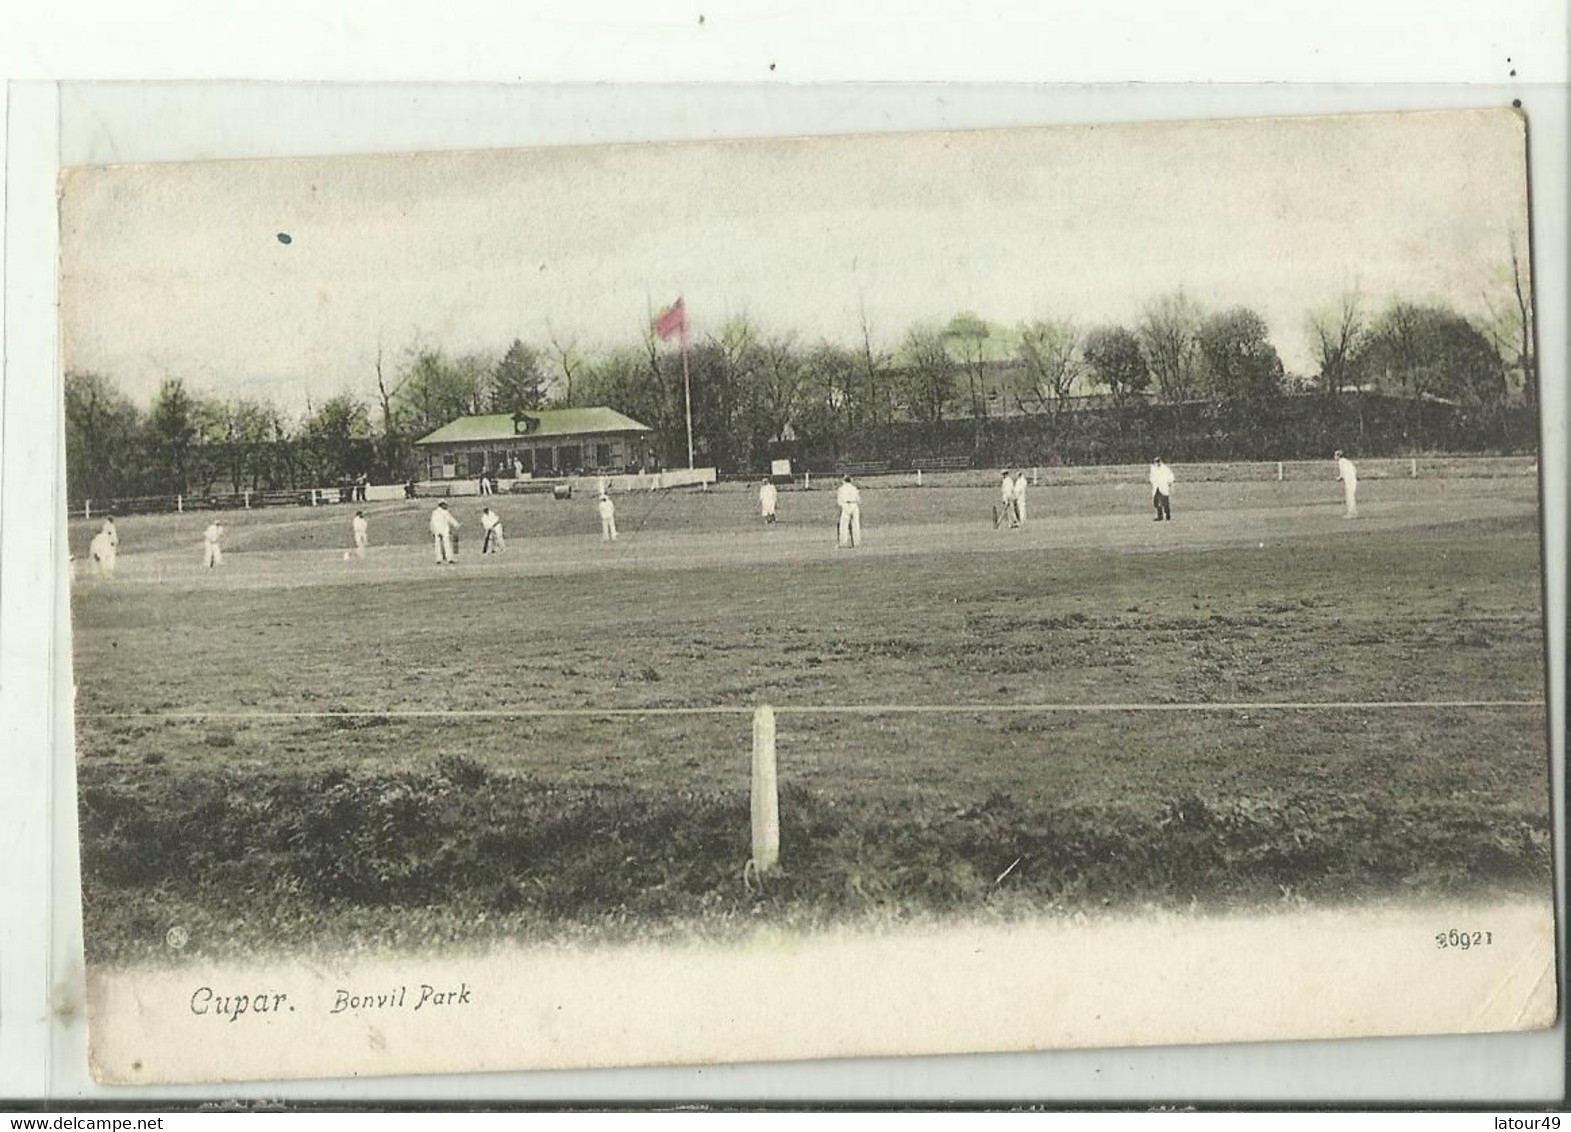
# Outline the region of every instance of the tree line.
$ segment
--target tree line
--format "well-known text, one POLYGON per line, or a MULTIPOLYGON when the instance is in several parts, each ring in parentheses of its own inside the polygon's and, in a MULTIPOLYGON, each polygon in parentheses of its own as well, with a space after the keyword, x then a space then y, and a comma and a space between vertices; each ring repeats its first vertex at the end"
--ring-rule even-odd
MULTIPOLYGON (((970 312, 910 326, 893 342, 881 341, 864 312, 856 341, 849 345, 767 330, 748 316, 733 317, 692 341, 689 354, 694 438, 702 461, 728 471, 754 470, 778 446, 837 450, 858 436, 895 425, 1055 416, 1089 403, 1116 410, 1136 404, 1255 401, 1292 395, 1337 397, 1355 389, 1474 408, 1537 401, 1531 285, 1513 254, 1506 301, 1486 302, 1487 316, 1471 319, 1443 304, 1396 299, 1374 312, 1355 291, 1306 316, 1304 330, 1315 370, 1307 376, 1287 373, 1262 315, 1245 305, 1209 310, 1182 289, 1155 298, 1131 322, 1088 325, 1059 316, 1004 327, 970 312)), ((265 399, 209 397, 169 377, 145 409, 133 404, 106 374, 72 372, 65 380, 69 488, 73 499, 270 490, 332 484, 364 473, 383 483, 423 475, 413 441, 460 416, 555 407, 609 406, 651 427, 657 461, 685 462, 685 405, 680 355, 646 327, 639 343, 590 352, 552 331, 539 345, 516 339, 500 354, 452 354, 425 344, 408 349, 393 363, 377 355, 374 400, 339 393, 293 417, 265 399)))

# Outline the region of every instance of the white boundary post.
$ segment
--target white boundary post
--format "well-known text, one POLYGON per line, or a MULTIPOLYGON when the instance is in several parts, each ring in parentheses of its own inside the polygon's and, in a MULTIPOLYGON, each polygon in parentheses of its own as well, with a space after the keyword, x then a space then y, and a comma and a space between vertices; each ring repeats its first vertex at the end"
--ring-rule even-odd
POLYGON ((1417 472, 1416 457, 1410 460, 1410 472, 1411 478, 1417 478, 1417 472))
POLYGON ((250 509, 251 503, 251 491, 247 488, 244 492, 244 505, 245 509, 250 509))
POLYGON ((1032 471, 1031 483, 1033 487, 1039 485, 1039 469, 1037 466, 1033 466, 1032 471))
POLYGON ((1284 478, 1284 467, 1283 462, 1279 461, 1277 463, 1277 479, 1280 483, 1284 478))
POLYGON ((90 520, 91 516, 91 499, 84 499, 84 519, 90 520))
POLYGON ((919 467, 916 471, 916 486, 921 487, 923 483, 923 476, 922 471, 919 467))
POLYGON ((779 825, 775 715, 771 707, 762 704, 755 710, 753 724, 751 807, 752 861, 758 875, 765 875, 777 865, 779 857, 779 825))
POLYGON ((183 496, 177 493, 177 513, 183 513, 183 496))

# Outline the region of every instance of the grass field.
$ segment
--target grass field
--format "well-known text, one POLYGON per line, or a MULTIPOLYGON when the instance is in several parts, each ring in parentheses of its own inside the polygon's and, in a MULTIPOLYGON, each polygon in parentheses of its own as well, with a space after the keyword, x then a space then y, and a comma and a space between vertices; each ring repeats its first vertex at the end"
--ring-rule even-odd
MULTIPOLYGON (((783 492, 780 524, 764 528, 745 489, 618 497, 619 542, 602 544, 592 501, 500 496, 508 553, 478 557, 478 500, 452 501, 466 536, 457 568, 432 564, 424 501, 365 505, 373 545, 366 560, 343 561, 352 506, 229 513, 223 568, 199 569, 204 513, 123 519, 118 577, 78 577, 72 594, 88 950, 97 957, 154 958, 171 926, 185 927, 197 955, 258 948, 446 945, 495 939, 737 932, 757 923, 797 925, 929 915, 1076 914, 1102 908, 1284 904, 1548 890, 1550 855, 1537 503, 1531 479, 1416 479, 1366 484, 1359 521, 1343 520, 1336 482, 1179 483, 1172 524, 1154 524, 1140 483, 1037 489, 1024 531, 992 530, 990 488, 864 488, 864 547, 836 550, 830 492, 783 492), (781 710, 782 872, 761 890, 746 883, 749 706, 767 702, 781 710)), ((79 562, 96 522, 70 529, 79 562)))

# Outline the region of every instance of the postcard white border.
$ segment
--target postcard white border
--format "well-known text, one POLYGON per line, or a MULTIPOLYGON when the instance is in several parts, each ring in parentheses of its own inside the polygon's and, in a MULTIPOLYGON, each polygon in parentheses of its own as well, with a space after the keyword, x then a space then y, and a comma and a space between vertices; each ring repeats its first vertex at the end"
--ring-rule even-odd
MULTIPOLYGON (((50 652, 63 666, 67 639, 63 583, 52 606, 18 592, 32 589, 62 465, 57 385, 35 377, 54 368, 52 168, 57 145, 71 160, 98 157, 99 138, 113 138, 116 159, 277 155, 288 152, 363 152, 565 142, 564 123, 574 122, 584 142, 1041 124, 1065 121, 1211 117, 1505 104, 1523 97, 1532 118, 1535 263, 1541 311, 1566 311, 1566 107, 1560 87, 1154 88, 891 87, 625 88, 441 88, 426 90, 420 114, 367 115, 367 100, 407 109, 411 88, 189 86, 143 91, 161 104, 156 118, 112 88, 68 89, 56 107, 54 87, 13 87, 8 98, 7 355, 0 533, 0 612, 6 619, 0 674, 11 751, 46 748, 69 714, 69 691, 47 682, 50 652), (55 712, 10 716, 16 705, 49 703, 55 712), (289 114, 260 111, 259 96, 293 108, 289 114)), ((80 918, 75 899, 74 797, 69 762, 22 758, 19 789, 6 798, 6 829, 52 811, 56 838, 39 847, 24 842, 6 864, 29 895, 54 905, 53 961, 38 989, 15 967, 16 932, 6 935, 1 991, 17 1013, 60 1007, 44 1041, 35 1044, 9 1020, 0 1029, 1 1096, 18 1091, 7 1054, 20 1049, 23 1067, 60 1100, 235 1097, 351 1099, 746 1101, 839 1100, 1113 1101, 1344 1099, 1551 1100, 1562 1091, 1564 1028, 1540 1034, 852 1062, 241 1085, 222 1088, 104 1089, 87 1077, 79 982, 80 918)), ((1562 320, 1541 325, 1544 373, 1546 540, 1550 552, 1551 729, 1564 733, 1566 484, 1566 336, 1562 320)), ((1564 751, 1556 741, 1556 797, 1564 796, 1564 751)), ((1564 878, 1563 812, 1556 858, 1564 878)))
POLYGON ((1174 4, 1158 0, 1103 0, 1095 4, 1042 4, 1033 0, 985 0, 963 7, 941 0, 903 0, 896 14, 876 0, 581 0, 571 5, 475 0, 368 5, 351 0, 289 0, 265 6, 227 5, 220 19, 206 0, 60 0, 53 4, 10 5, 0 21, 0 74, 29 78, 256 78, 268 80, 562 82, 971 82, 1482 83, 1566 81, 1566 6, 1554 0, 1322 0, 1261 6, 1251 0, 1174 4))

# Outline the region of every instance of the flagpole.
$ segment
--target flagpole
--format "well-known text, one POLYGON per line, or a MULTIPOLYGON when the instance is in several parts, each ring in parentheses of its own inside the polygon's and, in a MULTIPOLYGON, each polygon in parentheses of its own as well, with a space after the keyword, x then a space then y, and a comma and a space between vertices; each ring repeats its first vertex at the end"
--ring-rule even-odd
POLYGON ((682 393, 683 399, 687 400, 688 422, 688 471, 693 471, 693 379, 688 375, 687 352, 687 327, 682 327, 682 393))
POLYGON ((654 332, 661 340, 668 340, 673 332, 678 333, 682 363, 689 471, 695 469, 695 458, 692 425, 691 387, 689 354, 690 332, 684 300, 680 295, 674 304, 653 321, 654 332))
POLYGON ((688 467, 690 471, 695 467, 692 426, 691 392, 688 353, 688 334, 685 324, 681 335, 682 357, 686 418, 687 445, 689 462, 688 467))

